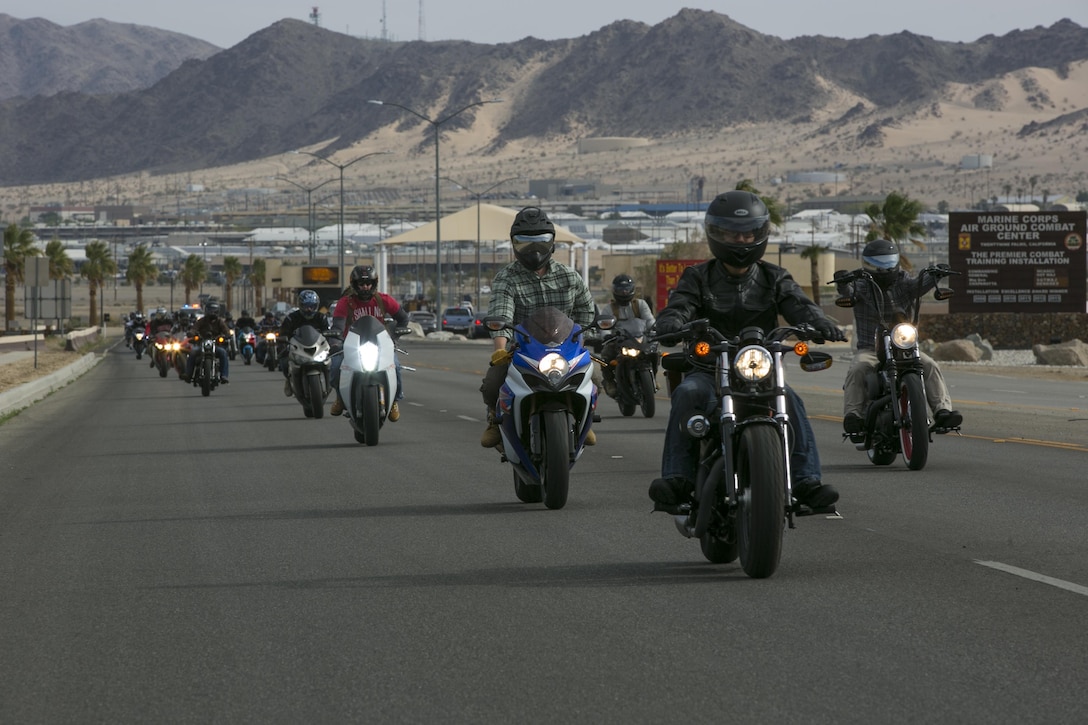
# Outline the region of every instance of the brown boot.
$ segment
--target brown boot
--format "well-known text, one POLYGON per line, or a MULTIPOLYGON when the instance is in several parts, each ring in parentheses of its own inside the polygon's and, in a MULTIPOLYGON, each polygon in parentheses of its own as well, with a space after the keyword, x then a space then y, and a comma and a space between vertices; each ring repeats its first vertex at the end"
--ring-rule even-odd
POLYGON ((493 448, 499 445, 502 441, 501 433, 497 423, 492 415, 488 414, 487 418, 488 424, 480 439, 481 446, 487 448, 493 448))
POLYGON ((597 441, 595 433, 591 427, 587 432, 586 437, 584 442, 586 446, 592 446, 596 445, 597 441))
POLYGON ((399 406, 397 402, 393 402, 387 417, 390 422, 395 422, 399 420, 400 416, 400 411, 399 406))
POLYGON ((332 406, 330 410, 330 415, 335 416, 341 415, 344 411, 344 405, 341 400, 337 397, 332 406))

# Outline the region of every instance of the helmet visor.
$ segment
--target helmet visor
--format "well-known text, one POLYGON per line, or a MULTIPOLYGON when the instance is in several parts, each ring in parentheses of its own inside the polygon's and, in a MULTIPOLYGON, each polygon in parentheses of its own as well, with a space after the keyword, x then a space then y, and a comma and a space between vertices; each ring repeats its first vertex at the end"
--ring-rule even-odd
POLYGON ((864 256, 862 259, 864 268, 871 272, 891 271, 897 268, 899 264, 899 254, 896 253, 882 255, 864 256))
POLYGON ((512 243, 515 251, 523 254, 540 253, 550 253, 552 250, 555 234, 550 232, 545 232, 534 234, 513 234, 512 243))
MULTIPOLYGON (((766 214, 749 217, 721 217, 708 214, 705 218, 705 225, 708 235, 720 235, 724 236, 731 232, 734 234, 747 232, 754 233, 761 229, 768 221, 766 214)), ((724 243, 735 243, 724 238, 711 237, 724 243)))

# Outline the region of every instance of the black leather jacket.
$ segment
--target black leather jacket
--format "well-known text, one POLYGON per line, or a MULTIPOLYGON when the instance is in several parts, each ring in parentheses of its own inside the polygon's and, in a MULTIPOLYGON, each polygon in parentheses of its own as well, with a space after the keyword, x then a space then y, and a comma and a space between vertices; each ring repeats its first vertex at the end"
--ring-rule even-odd
POLYGON ((731 276, 720 261, 713 259, 685 269, 665 308, 658 317, 658 322, 669 319, 682 323, 705 317, 716 330, 725 336, 736 336, 744 327, 757 326, 766 331, 777 328, 779 315, 792 325, 826 318, 821 309, 807 297, 801 288, 784 268, 762 261, 752 265, 744 274, 738 277, 731 276))

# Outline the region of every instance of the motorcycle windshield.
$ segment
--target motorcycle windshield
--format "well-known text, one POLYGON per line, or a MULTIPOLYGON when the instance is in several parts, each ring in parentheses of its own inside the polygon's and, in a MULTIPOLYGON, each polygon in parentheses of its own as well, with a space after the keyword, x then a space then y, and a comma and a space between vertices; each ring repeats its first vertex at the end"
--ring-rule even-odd
POLYGON ((321 334, 312 325, 301 325, 295 332, 294 336, 299 343, 304 347, 313 347, 317 346, 321 338, 321 334))
POLYGON ((558 347, 571 337, 575 329, 576 325, 569 317, 559 310, 553 307, 545 307, 535 311, 519 326, 533 339, 549 347, 558 347))

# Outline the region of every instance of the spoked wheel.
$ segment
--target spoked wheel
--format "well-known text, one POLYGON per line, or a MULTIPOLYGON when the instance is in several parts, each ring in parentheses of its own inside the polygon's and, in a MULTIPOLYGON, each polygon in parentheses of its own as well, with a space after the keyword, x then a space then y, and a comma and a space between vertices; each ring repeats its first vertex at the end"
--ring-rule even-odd
POLYGON ((918 374, 906 374, 900 382, 897 401, 903 426, 900 430, 900 441, 904 460, 910 470, 921 470, 926 464, 928 456, 929 431, 927 407, 923 382, 918 374))
POLYGON ((782 441, 776 429, 768 425, 754 425, 743 429, 737 457, 738 489, 737 534, 741 566, 751 578, 767 578, 775 572, 780 560, 785 513, 784 502, 785 479, 784 452, 782 441))
POLYGON ((652 372, 646 369, 638 371, 638 383, 641 395, 641 407, 642 413, 645 418, 654 418, 656 405, 655 398, 656 388, 652 372))
POLYGON ((545 506, 550 509, 561 509, 567 501, 569 487, 570 459, 569 447, 570 433, 567 413, 563 411, 543 411, 541 415, 543 431, 543 459, 541 463, 541 477, 543 484, 545 506))
POLYGON ((201 385, 201 391, 203 396, 210 396, 212 379, 214 372, 214 363, 209 360, 203 361, 201 385))

